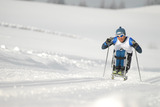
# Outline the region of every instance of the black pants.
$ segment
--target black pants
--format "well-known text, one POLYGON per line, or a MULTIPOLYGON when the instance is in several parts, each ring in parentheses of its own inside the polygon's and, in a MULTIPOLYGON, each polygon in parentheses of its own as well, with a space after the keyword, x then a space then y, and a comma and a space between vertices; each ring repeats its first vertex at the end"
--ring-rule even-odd
POLYGON ((126 74, 130 68, 132 57, 132 53, 126 53, 128 54, 127 61, 126 74))

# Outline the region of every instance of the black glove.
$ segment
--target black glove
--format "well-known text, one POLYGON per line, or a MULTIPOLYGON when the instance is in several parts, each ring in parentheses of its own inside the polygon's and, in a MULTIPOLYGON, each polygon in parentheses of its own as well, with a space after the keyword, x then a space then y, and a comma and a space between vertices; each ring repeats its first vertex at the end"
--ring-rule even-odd
POLYGON ((133 47, 136 49, 138 45, 138 43, 134 41, 132 41, 133 47))
POLYGON ((112 44, 112 42, 114 38, 112 37, 108 38, 107 38, 106 42, 108 45, 112 44))

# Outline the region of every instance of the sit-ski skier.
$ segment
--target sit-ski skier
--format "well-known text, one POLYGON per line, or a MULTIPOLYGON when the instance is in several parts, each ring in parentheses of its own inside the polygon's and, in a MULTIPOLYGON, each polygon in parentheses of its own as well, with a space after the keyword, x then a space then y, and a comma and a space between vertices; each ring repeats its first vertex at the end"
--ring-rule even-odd
MULTIPOLYGON (((138 53, 142 53, 142 50, 138 43, 133 39, 130 37, 126 36, 126 33, 124 28, 120 27, 116 30, 116 36, 114 37, 107 38, 107 40, 103 43, 102 48, 103 49, 105 49, 112 45, 114 45, 114 54, 113 58, 116 60, 114 60, 115 64, 113 66, 113 74, 123 75, 125 69, 126 73, 125 71, 126 74, 130 68, 132 56, 133 51, 132 50, 133 47, 138 53), (124 64, 125 61, 124 60, 126 59, 126 64, 124 64)), ((113 64, 113 60, 112 58, 112 62, 113 64)))

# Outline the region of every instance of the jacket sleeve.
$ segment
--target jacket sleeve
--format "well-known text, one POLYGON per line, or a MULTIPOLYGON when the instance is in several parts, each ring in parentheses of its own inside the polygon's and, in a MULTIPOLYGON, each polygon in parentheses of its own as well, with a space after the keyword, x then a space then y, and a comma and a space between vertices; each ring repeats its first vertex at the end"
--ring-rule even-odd
POLYGON ((142 53, 142 49, 139 45, 134 39, 130 38, 129 42, 130 46, 132 46, 138 53, 142 53))
POLYGON ((115 44, 116 40, 116 38, 112 37, 108 38, 107 39, 104 43, 103 43, 101 48, 104 49, 105 49, 112 45, 113 44, 115 44))

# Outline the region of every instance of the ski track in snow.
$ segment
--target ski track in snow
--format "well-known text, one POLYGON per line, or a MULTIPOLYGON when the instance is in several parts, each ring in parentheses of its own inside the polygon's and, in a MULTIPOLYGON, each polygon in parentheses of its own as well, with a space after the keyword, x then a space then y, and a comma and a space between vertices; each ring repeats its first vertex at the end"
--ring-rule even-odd
POLYGON ((160 85, 160 76, 156 76, 156 77, 145 80, 145 82, 153 84, 157 84, 156 83, 160 85))
POLYGON ((0 84, 0 88, 4 88, 19 87, 27 87, 31 86, 29 87, 37 86, 52 85, 58 85, 62 84, 61 85, 65 84, 69 84, 73 83, 71 84, 77 83, 90 82, 104 80, 103 78, 71 78, 67 79, 59 79, 47 81, 40 81, 42 80, 36 81, 27 81, 29 82, 25 81, 23 83, 23 81, 11 83, 12 82, 1 82, 0 84))

